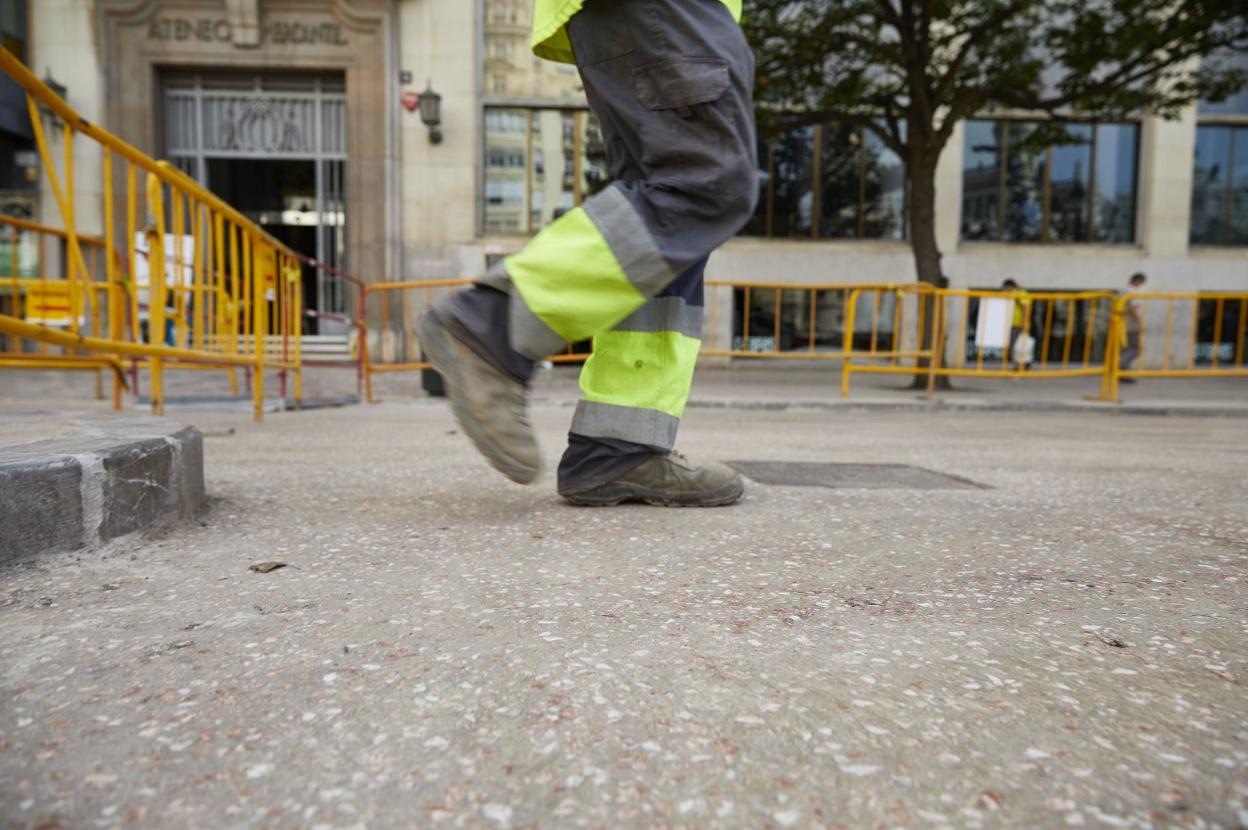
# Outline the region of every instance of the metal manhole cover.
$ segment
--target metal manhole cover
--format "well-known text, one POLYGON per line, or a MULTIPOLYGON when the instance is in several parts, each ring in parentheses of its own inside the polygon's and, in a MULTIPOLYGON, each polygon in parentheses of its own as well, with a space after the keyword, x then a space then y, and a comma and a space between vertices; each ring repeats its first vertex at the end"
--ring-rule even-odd
POLYGON ((984 486, 963 478, 908 465, 894 464, 877 464, 733 461, 729 465, 748 478, 761 484, 791 486, 866 489, 912 489, 925 490, 948 489, 989 489, 984 486))

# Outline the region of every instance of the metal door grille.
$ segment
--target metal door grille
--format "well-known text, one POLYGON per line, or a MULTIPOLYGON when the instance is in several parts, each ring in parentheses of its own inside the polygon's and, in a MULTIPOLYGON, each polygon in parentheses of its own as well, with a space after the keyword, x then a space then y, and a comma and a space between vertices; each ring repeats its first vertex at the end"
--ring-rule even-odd
MULTIPOLYGON (((207 159, 307 160, 315 163, 317 227, 315 259, 338 270, 347 270, 346 231, 346 93, 342 79, 298 76, 197 75, 168 75, 164 85, 164 123, 165 155, 176 166, 210 189, 207 159)), ((349 313, 349 296, 341 280, 327 279, 323 272, 318 277, 318 309, 324 312, 349 313)))

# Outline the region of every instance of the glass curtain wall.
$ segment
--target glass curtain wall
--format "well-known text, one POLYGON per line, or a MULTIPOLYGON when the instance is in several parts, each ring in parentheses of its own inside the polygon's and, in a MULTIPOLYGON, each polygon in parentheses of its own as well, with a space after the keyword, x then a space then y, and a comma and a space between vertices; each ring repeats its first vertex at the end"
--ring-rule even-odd
POLYGON ((757 210, 744 230, 743 235, 782 238, 903 240, 905 236, 906 188, 904 162, 868 128, 839 124, 822 124, 793 129, 759 143, 760 195, 757 210))
POLYGON ((1060 142, 1042 141, 1040 122, 1013 120, 971 120, 966 123, 963 174, 962 239, 968 241, 1084 243, 1129 243, 1135 240, 1135 226, 1139 127, 1135 124, 1067 124, 1060 142))

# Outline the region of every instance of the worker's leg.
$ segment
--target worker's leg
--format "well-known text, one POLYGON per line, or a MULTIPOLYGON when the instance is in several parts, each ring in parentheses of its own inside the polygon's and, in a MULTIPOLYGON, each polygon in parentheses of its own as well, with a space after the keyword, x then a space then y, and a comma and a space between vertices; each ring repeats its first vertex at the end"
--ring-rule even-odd
POLYGON ((608 332, 595 336, 593 353, 583 369, 580 381, 583 397, 577 408, 569 435, 569 445, 559 467, 559 491, 565 495, 583 491, 626 475, 655 453, 668 453, 672 448, 691 385, 701 337, 705 259, 689 269, 659 295, 608 332))
MULTIPOLYGON (((1119 368, 1123 371, 1129 371, 1133 369, 1134 365, 1140 354, 1140 336, 1138 331, 1128 331, 1127 336, 1127 343, 1121 353, 1119 360, 1119 368)), ((1135 384, 1136 378, 1123 377, 1119 379, 1119 383, 1135 384)))
MULTIPOLYGON (((484 281, 486 285, 442 305, 424 329, 436 323, 462 341, 466 332, 490 333, 467 347, 513 379, 524 383, 532 362, 561 349, 565 342, 583 340, 612 329, 740 229, 752 212, 756 196, 757 163, 751 99, 753 58, 740 30, 723 4, 714 0, 592 0, 570 21, 569 32, 590 103, 611 143, 621 147, 637 168, 548 227, 484 281), (508 295, 506 325, 497 325, 500 301, 489 289, 508 295)), ((476 443, 494 463, 507 449, 476 443)), ((475 408, 487 417, 485 404, 475 408)))

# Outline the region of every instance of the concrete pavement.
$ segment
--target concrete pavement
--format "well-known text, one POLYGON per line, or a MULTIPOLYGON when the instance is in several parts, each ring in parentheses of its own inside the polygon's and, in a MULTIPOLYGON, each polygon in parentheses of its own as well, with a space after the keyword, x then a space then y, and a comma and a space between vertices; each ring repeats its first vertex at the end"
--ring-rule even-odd
MULTIPOLYGON (((203 429, 211 513, 201 522, 122 541, 94 555, 63 555, 0 571, 0 825, 16 827, 1236 827, 1248 825, 1248 508, 1244 499, 1248 450, 1243 420, 1048 413, 691 409, 680 445, 694 458, 908 464, 969 479, 992 489, 948 490, 751 487, 745 503, 727 510, 573 509, 557 501, 550 472, 532 489, 509 484, 475 457, 442 404, 392 398, 380 406, 274 415, 258 426, 243 412, 185 412, 181 418, 203 429), (273 559, 289 566, 261 575, 248 566, 273 559)), ((551 404, 534 412, 552 466, 570 410, 551 404)))

